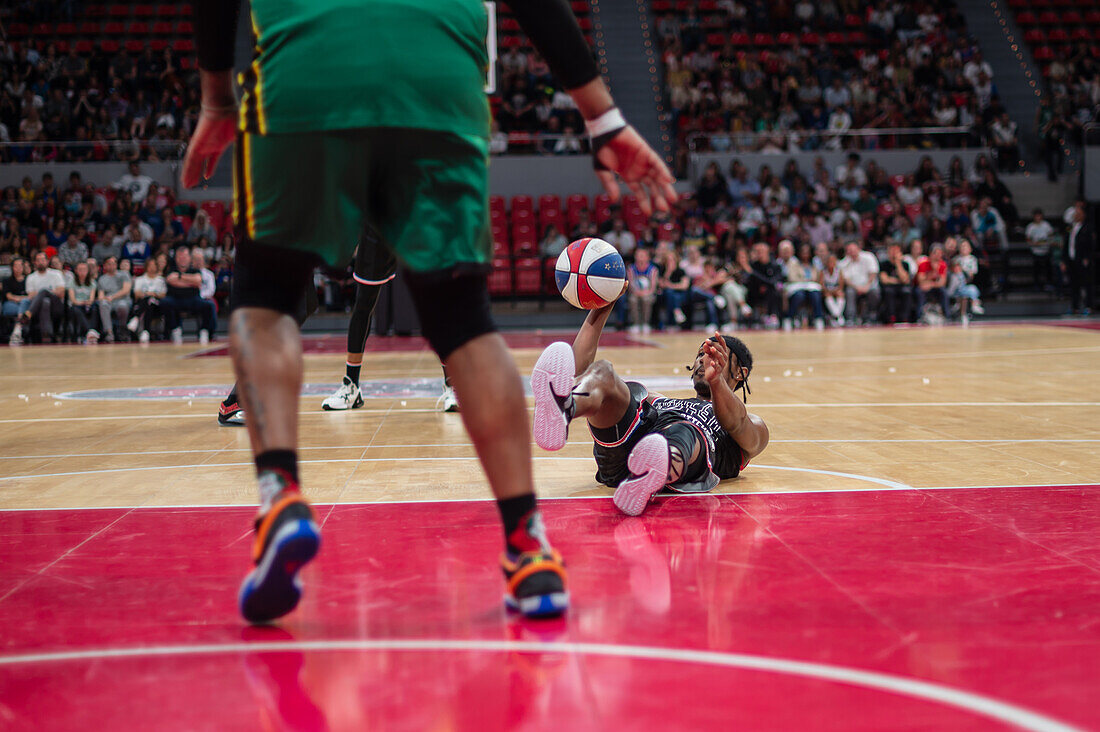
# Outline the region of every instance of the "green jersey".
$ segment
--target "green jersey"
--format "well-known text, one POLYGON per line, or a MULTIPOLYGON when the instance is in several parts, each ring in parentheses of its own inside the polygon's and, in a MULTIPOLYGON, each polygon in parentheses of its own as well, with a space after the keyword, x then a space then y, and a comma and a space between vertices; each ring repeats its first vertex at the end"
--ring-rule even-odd
POLYGON ((482 0, 252 0, 252 25, 255 47, 253 62, 239 79, 244 90, 240 118, 240 130, 264 135, 364 128, 393 127, 454 133, 487 149, 490 113, 484 89, 488 59, 486 48, 487 14, 482 0))

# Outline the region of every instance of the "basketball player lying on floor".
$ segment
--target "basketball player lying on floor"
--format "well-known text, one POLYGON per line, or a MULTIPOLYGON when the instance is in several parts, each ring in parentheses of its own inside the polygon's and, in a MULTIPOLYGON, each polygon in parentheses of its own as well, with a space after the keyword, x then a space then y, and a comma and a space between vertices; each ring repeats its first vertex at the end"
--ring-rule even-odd
POLYGON ((614 304, 590 311, 571 347, 562 341, 550 345, 540 356, 532 374, 532 389, 535 397, 534 434, 537 445, 549 451, 563 448, 571 420, 586 417, 593 437, 598 482, 615 487, 614 504, 627 515, 640 515, 655 494, 664 488, 683 493, 709 492, 722 480, 736 477, 768 445, 769 431, 761 417, 750 413, 734 392, 739 388, 747 398, 752 356, 745 344, 737 338, 717 334, 702 343, 689 370, 697 399, 677 399, 649 393, 641 383, 622 381, 608 360, 594 361, 600 336, 614 304))

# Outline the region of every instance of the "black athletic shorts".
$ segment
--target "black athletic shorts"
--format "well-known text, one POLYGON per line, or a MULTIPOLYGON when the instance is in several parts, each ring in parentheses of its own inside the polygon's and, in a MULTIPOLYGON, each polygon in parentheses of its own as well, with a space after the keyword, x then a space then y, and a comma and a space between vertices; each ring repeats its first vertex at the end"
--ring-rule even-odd
POLYGON ((394 278, 396 270, 396 259, 390 250, 381 241, 379 234, 372 227, 368 227, 361 238, 355 254, 353 273, 353 278, 358 284, 367 285, 382 285, 394 278))

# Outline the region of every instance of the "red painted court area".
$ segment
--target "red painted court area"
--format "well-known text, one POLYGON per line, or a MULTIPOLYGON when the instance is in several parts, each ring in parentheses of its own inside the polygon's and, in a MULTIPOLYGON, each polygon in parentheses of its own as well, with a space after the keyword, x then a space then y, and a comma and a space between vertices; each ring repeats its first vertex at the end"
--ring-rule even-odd
POLYGON ((1100 488, 1070 487, 698 496, 664 499, 638 518, 624 518, 606 498, 544 501, 550 533, 569 563, 575 608, 564 621, 534 622, 512 618, 500 607, 499 526, 491 501, 323 506, 324 544, 319 560, 304 573, 308 591, 301 607, 279 628, 245 628, 236 614, 235 591, 246 569, 251 508, 0 511, 0 725, 6 729, 591 729, 1100 729, 1100 488))

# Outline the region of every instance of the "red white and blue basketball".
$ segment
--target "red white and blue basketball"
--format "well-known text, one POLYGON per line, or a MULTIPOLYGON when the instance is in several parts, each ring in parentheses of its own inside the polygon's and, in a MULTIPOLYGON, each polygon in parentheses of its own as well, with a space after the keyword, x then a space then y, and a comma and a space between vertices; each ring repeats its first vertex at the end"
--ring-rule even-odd
POLYGON ((610 243, 598 238, 582 238, 572 243, 560 254, 556 264, 555 277, 557 286, 564 299, 577 308, 595 310, 617 300, 622 291, 626 276, 625 264, 620 254, 610 243))

